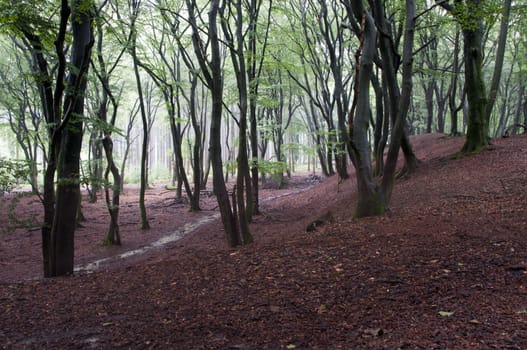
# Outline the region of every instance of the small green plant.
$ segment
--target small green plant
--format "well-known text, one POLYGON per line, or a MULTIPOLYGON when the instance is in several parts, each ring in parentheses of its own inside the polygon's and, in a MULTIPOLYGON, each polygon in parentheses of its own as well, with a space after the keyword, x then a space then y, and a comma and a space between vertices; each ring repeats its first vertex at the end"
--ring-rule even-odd
POLYGON ((28 196, 32 196, 32 194, 28 192, 21 192, 14 196, 11 200, 7 208, 7 215, 8 221, 2 229, 2 234, 8 234, 14 232, 17 228, 31 229, 39 227, 41 224, 34 215, 30 215, 27 217, 20 216, 20 212, 17 212, 16 209, 21 199, 28 196))
POLYGON ((279 161, 273 161, 261 160, 259 161, 258 162, 258 167, 260 171, 260 172, 273 175, 283 174, 287 169, 287 163, 282 161, 278 162, 279 161))

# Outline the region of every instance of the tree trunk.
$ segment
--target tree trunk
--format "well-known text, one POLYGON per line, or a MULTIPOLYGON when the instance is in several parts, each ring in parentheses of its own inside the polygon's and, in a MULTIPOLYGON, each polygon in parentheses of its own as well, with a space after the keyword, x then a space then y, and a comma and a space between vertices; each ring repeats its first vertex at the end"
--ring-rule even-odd
MULTIPOLYGON (((406 0, 406 18, 403 51, 403 63, 402 92, 399 99, 395 102, 391 99, 399 96, 392 82, 388 81, 389 88, 390 108, 396 108, 391 142, 380 189, 373 180, 370 156, 370 149, 367 134, 369 126, 369 115, 370 111, 369 100, 369 85, 373 68, 373 62, 376 46, 376 27, 370 14, 364 9, 362 1, 357 0, 347 4, 349 17, 354 16, 362 24, 362 30, 360 38, 362 53, 360 60, 357 54, 358 75, 356 79, 355 93, 356 105, 350 110, 349 121, 351 139, 349 145, 350 155, 356 168, 359 199, 354 217, 362 217, 383 214, 390 201, 395 179, 395 171, 400 145, 405 142, 404 129, 410 103, 412 84, 412 56, 415 19, 415 3, 411 0, 406 0)), ((393 60, 389 59, 388 50, 392 48, 385 42, 381 46, 383 69, 389 71, 388 67, 393 68, 393 60)), ((385 19, 380 1, 375 1, 376 24, 385 34, 384 23, 385 19)), ((387 71, 387 77, 391 74, 387 71)))
MULTIPOLYGON (((482 69, 483 62, 482 33, 482 19, 474 15, 474 13, 468 10, 470 18, 476 25, 463 28, 465 69, 465 79, 468 107, 468 120, 466 140, 461 152, 465 154, 476 152, 489 145, 488 132, 488 123, 486 115, 487 98, 482 69)), ((471 0, 470 2, 475 8, 480 4, 481 0, 471 0)))
POLYGON ((145 203, 145 194, 147 185, 147 164, 148 142, 148 124, 140 75, 139 70, 139 63, 137 57, 137 47, 136 49, 137 35, 135 25, 135 19, 137 15, 138 8, 134 8, 133 20, 131 26, 132 33, 131 50, 134 72, 137 88, 142 124, 143 137, 142 141, 141 154, 140 187, 139 202, 141 221, 141 229, 150 229, 145 203))
POLYGON ((196 20, 195 9, 195 2, 190 0, 186 0, 187 7, 189 14, 189 22, 192 28, 192 43, 203 75, 208 84, 212 96, 212 105, 210 129, 210 139, 209 146, 213 175, 213 189, 216 196, 228 244, 232 247, 240 245, 241 241, 238 228, 236 222, 232 209, 224 178, 221 148, 222 139, 221 136, 221 125, 223 102, 223 81, 221 60, 217 23, 217 18, 219 7, 219 0, 211 0, 209 10, 208 37, 210 46, 209 46, 211 58, 209 63, 205 56, 206 54, 203 49, 200 33, 196 20))
POLYGON ((459 71, 460 67, 459 60, 459 38, 460 36, 458 31, 455 36, 454 42, 453 61, 453 71, 450 83, 450 86, 448 94, 448 100, 449 108, 451 116, 451 123, 450 136, 458 136, 459 132, 458 127, 458 112, 462 107, 464 99, 464 91, 462 97, 462 101, 458 107, 456 104, 457 88, 459 71))
POLYGON ((478 152, 483 148, 489 145, 488 130, 489 126, 487 116, 487 99, 482 70, 483 60, 483 23, 484 19, 478 10, 483 4, 485 0, 467 0, 464 2, 455 2, 454 6, 447 2, 438 2, 438 4, 451 13, 459 22, 462 28, 464 43, 465 79, 465 89, 468 103, 467 128, 467 133, 464 145, 461 150, 461 154, 465 154, 478 152))
POLYGON ((349 114, 350 141, 348 149, 356 170, 358 194, 358 201, 355 213, 355 217, 362 217, 382 214, 385 210, 384 203, 373 180, 372 176, 370 146, 367 135, 369 126, 370 103, 370 82, 373 71, 373 60, 375 53, 377 37, 376 28, 372 17, 363 7, 361 0, 353 1, 351 5, 353 9, 355 17, 361 22, 362 27, 361 38, 360 36, 362 54, 357 57, 357 66, 359 67, 357 71, 355 90, 355 103, 349 114))
POLYGON ((62 126, 62 135, 58 157, 56 208, 51 233, 50 276, 59 276, 72 274, 74 265, 74 236, 76 224, 78 203, 80 194, 79 178, 80 162, 80 155, 82 144, 82 134, 84 102, 84 94, 87 82, 86 77, 88 69, 93 42, 92 21, 90 14, 81 10, 83 6, 78 1, 74 1, 71 8, 72 12, 72 21, 71 21, 73 36, 71 59, 72 69, 69 74, 66 85, 62 126))
POLYGON ((404 166, 412 166, 416 160, 413 151, 404 151, 405 148, 411 147, 405 134, 405 126, 411 99, 412 89, 413 48, 415 28, 415 4, 414 0, 406 0, 406 14, 402 61, 402 89, 398 106, 398 115, 393 127, 392 136, 392 141, 390 144, 381 188, 382 196, 386 207, 389 204, 393 190, 395 179, 395 174, 400 145, 402 146, 406 161, 404 166))
POLYGON ((487 123, 489 123, 492 112, 496 99, 500 83, 501 76, 504 60, 505 51, 506 47, 510 13, 511 9, 511 0, 504 0, 503 5, 503 12, 501 22, 495 61, 494 71, 489 90, 486 108, 486 115, 487 123))
POLYGON ((105 180, 108 184, 108 176, 111 171, 113 179, 112 193, 112 197, 110 200, 110 191, 107 184, 105 190, 106 203, 110 216, 110 223, 104 243, 108 245, 120 245, 121 241, 118 222, 120 201, 121 177, 113 159, 113 142, 109 133, 103 140, 102 142, 108 164, 105 173, 105 180))

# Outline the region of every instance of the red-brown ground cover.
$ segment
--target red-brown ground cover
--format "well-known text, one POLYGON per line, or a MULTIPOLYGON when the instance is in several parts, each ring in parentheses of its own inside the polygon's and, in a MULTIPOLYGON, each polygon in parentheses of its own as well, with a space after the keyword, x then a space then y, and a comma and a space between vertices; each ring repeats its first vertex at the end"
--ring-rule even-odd
MULTIPOLYGON (((397 182, 389 212, 382 216, 357 220, 352 219, 356 198, 353 178, 339 185, 336 177, 303 191, 310 184, 307 176, 294 178, 288 189, 263 191, 262 215, 256 217, 252 226, 256 243, 237 249, 227 248, 218 218, 206 223, 179 240, 130 258, 108 259, 93 273, 81 272, 70 278, 40 279, 40 231, 26 228, 12 229, 14 216, 20 221, 39 216, 42 208, 35 198, 23 196, 13 210, 13 198, 0 200, 0 217, 4 230, 0 239, 0 347, 8 349, 78 348, 173 349, 527 349, 527 135, 495 140, 493 147, 479 154, 459 159, 447 158, 462 146, 463 139, 446 139, 438 135, 422 135, 412 140, 421 162, 417 172, 397 182), (306 225, 330 210, 334 220, 306 233, 306 225)), ((147 200, 152 230, 140 231, 136 193, 130 188, 124 198, 121 218, 123 246, 110 248, 101 246, 108 219, 103 203, 83 205, 87 220, 77 232, 76 255, 79 266, 147 245, 191 222, 196 222, 215 213, 214 199, 204 199, 201 213, 188 213, 187 206, 174 202, 173 193, 161 187, 149 190, 147 200)))

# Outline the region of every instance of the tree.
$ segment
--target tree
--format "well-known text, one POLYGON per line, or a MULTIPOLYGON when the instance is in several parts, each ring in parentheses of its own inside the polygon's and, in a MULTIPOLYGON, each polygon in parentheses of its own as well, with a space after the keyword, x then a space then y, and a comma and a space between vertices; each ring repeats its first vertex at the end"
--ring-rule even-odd
POLYGON ((466 140, 460 152, 464 154, 476 152, 489 145, 488 131, 489 125, 487 117, 487 98, 485 85, 482 68, 483 64, 483 26, 485 18, 483 10, 485 4, 485 0, 465 0, 463 1, 456 1, 453 5, 448 1, 443 1, 439 3, 442 7, 454 16, 462 28, 465 72, 465 89, 467 97, 468 107, 468 122, 466 140))
POLYGON ((49 138, 48 157, 44 179, 44 222, 42 228, 42 245, 44 272, 45 277, 73 274, 74 238, 80 194, 79 177, 83 122, 84 98, 87 82, 86 78, 93 44, 93 13, 94 5, 92 1, 76 0, 70 3, 66 0, 61 0, 59 8, 58 25, 54 17, 47 14, 56 13, 56 4, 46 4, 38 2, 4 2, 0 8, 9 12, 2 16, 8 31, 22 40, 24 47, 30 53, 31 63, 35 84, 38 89, 49 138), (57 66, 52 71, 49 61, 53 55, 49 44, 54 43, 57 66), (65 43, 69 25, 71 29, 71 44, 65 43), (70 61, 68 63, 66 54, 69 50, 70 61), (57 180, 55 189, 55 173, 57 180))
POLYGON ((350 41, 344 30, 342 9, 334 3, 328 8, 325 1, 298 0, 292 8, 282 9, 288 13, 287 26, 281 31, 288 34, 288 41, 295 43, 290 50, 299 58, 299 66, 295 66, 290 58, 281 53, 275 54, 275 59, 279 61, 290 77, 308 96, 310 100, 310 107, 311 125, 315 131, 314 139, 319 147, 327 146, 325 154, 321 157, 319 152, 322 168, 326 171, 325 175, 330 176, 334 175, 333 160, 335 160, 337 172, 341 178, 348 178, 345 147, 347 138, 346 121, 346 114, 349 107, 349 96, 351 92, 351 79, 352 69, 346 69, 346 63, 351 51, 350 41), (319 115, 325 123, 327 130, 321 130, 321 123, 312 119, 319 115), (334 118, 335 109, 337 118, 336 126, 334 118))
MULTIPOLYGON (((138 95, 139 109, 141 117, 143 134, 141 150, 141 167, 140 184, 139 203, 142 229, 150 229, 145 202, 145 196, 147 184, 147 173, 148 133, 149 127, 141 76, 139 69, 140 62, 138 57, 137 48, 138 44, 137 39, 137 21, 141 5, 141 0, 132 0, 128 2, 128 33, 123 25, 121 29, 121 42, 128 50, 128 52, 132 59, 132 63, 136 85, 138 95)), ((123 19, 117 4, 114 4, 114 10, 118 19, 123 23, 123 19)))
POLYGON ((488 99, 485 112, 487 121, 489 122, 496 99, 501 77, 504 60, 509 25, 509 21, 511 9, 512 0, 504 0, 503 5, 503 11, 501 19, 498 41, 498 46, 496 52, 495 65, 493 74, 488 93, 488 99))
POLYGON ((197 117, 196 106, 196 90, 198 82, 198 77, 194 64, 182 42, 182 34, 180 30, 180 21, 179 14, 184 4, 179 4, 173 9, 163 1, 158 1, 158 9, 163 19, 161 28, 154 29, 154 36, 151 44, 152 52, 149 62, 141 62, 141 66, 151 77, 161 92, 166 106, 172 137, 172 144, 174 152, 176 176, 178 180, 177 195, 180 199, 183 185, 190 201, 190 211, 200 211, 200 197, 202 166, 202 129, 197 117), (182 110, 182 99, 188 103, 190 118, 195 137, 192 154, 193 158, 192 167, 193 173, 194 191, 191 188, 184 165, 183 150, 183 135, 186 128, 182 110), (181 70, 182 60, 190 70, 189 77, 191 86, 190 91, 190 98, 185 92, 182 82, 184 78, 181 70))
POLYGON ((252 215, 252 184, 251 180, 247 146, 248 142, 247 138, 248 124, 248 89, 247 66, 245 55, 244 39, 247 35, 244 32, 244 25, 242 4, 242 0, 237 0, 233 2, 225 0, 220 8, 221 24, 222 30, 227 42, 236 78, 236 82, 238 94, 238 108, 239 112, 238 125, 239 130, 238 137, 237 173, 236 186, 236 204, 237 220, 239 225, 242 241, 244 244, 252 242, 253 239, 249 227, 249 222, 252 215), (230 27, 229 22, 231 18, 234 23, 234 30, 230 27))
POLYGON ((249 111, 250 129, 251 161, 252 195, 253 200, 252 209, 252 214, 259 214, 259 175, 258 162, 259 158, 258 149, 258 134, 257 126, 258 122, 257 113, 257 102, 263 65, 267 50, 271 21, 270 17, 272 13, 273 5, 273 1, 269 0, 268 4, 266 20, 263 24, 263 34, 260 39, 259 30, 260 26, 258 21, 262 7, 263 0, 252 0, 247 3, 249 16, 248 33, 248 37, 246 47, 248 54, 247 72, 249 93, 249 111), (260 52, 257 51, 260 46, 260 52))
POLYGON ((192 32, 192 42, 199 66, 204 80, 211 93, 212 103, 210 133, 210 141, 209 148, 212 166, 214 192, 216 196, 219 207, 223 225, 229 246, 237 246, 242 243, 235 217, 232 210, 229 197, 225 183, 223 172, 223 165, 221 153, 221 124, 223 104, 223 77, 222 72, 220 46, 217 24, 217 18, 219 10, 219 0, 212 0, 209 6, 207 39, 205 43, 201 36, 201 31, 198 25, 196 15, 197 6, 196 1, 190 0, 186 0, 188 14, 188 18, 192 32), (210 61, 207 54, 207 53, 210 52, 210 61))
MULTIPOLYGON (((361 0, 351 1, 341 0, 348 12, 348 16, 352 26, 356 28, 360 22, 360 50, 357 56, 357 73, 355 85, 355 102, 349 114, 350 141, 348 147, 357 175, 358 202, 355 217, 361 217, 382 214, 385 210, 390 201, 394 183, 396 166, 399 151, 404 135, 404 128, 409 107, 412 87, 412 74, 413 42, 415 22, 415 3, 411 0, 406 0, 405 27, 402 60, 402 88, 397 107, 386 164, 380 186, 376 184, 373 178, 370 153, 371 152, 367 134, 369 126, 370 107, 369 102, 370 83, 376 51, 377 33, 377 27, 381 31, 380 35, 386 35, 385 25, 384 10, 380 1, 372 1, 372 8, 375 14, 375 19, 364 6, 361 0)), ((380 50, 382 57, 384 70, 393 69, 393 61, 388 54, 391 49, 388 41, 381 38, 380 50)), ((395 105, 393 99, 396 95, 393 90, 389 95, 390 104, 395 105)))
POLYGON ((77 0, 70 7, 67 1, 62 1, 61 22, 70 17, 65 15, 71 13, 72 40, 70 70, 66 80, 63 114, 61 125, 55 132, 61 132, 57 163, 57 191, 56 206, 51 233, 50 249, 51 276, 58 276, 72 274, 74 262, 74 238, 77 216, 77 211, 80 193, 79 172, 82 141, 82 133, 84 98, 87 82, 86 76, 89 66, 91 51, 94 42, 93 35, 93 6, 89 2, 77 0))
POLYGON ((100 135, 102 131, 102 138, 96 140, 94 143, 95 152, 101 152, 100 148, 104 149, 107 165, 104 173, 105 189, 105 199, 110 217, 110 222, 108 230, 104 239, 104 243, 108 245, 120 245, 121 241, 119 229, 119 212, 120 196, 123 180, 114 159, 112 134, 115 128, 119 102, 113 91, 110 82, 111 77, 122 58, 126 48, 125 45, 121 47, 113 58, 113 62, 109 63, 103 54, 104 28, 103 23, 109 23, 102 18, 101 7, 96 17, 95 23, 97 29, 96 52, 96 59, 92 59, 91 65, 101 87, 98 91, 101 96, 98 100, 99 104, 96 110, 97 121, 95 124, 97 127, 92 134, 100 135), (113 180, 111 197, 109 175, 111 172, 113 180), (112 113, 110 118, 108 118, 109 110, 109 104, 112 108, 112 113))

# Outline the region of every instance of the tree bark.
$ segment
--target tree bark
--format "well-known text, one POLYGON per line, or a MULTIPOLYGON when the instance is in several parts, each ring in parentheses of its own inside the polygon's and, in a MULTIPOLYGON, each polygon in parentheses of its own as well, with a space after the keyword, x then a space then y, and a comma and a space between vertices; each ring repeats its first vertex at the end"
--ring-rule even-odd
POLYGON ((503 12, 500 24, 500 30, 498 40, 498 46, 497 48, 493 76, 490 84, 486 108, 486 115, 487 123, 489 123, 492 112, 496 99, 500 83, 503 65, 508 33, 510 12, 511 10, 511 0, 504 0, 503 5, 503 12))
POLYGON ((195 6, 195 1, 190 0, 186 0, 187 7, 189 14, 189 21, 192 28, 192 43, 205 81, 206 81, 211 92, 212 102, 209 149, 211 160, 213 175, 213 189, 216 196, 228 244, 232 247, 242 244, 235 218, 232 209, 224 178, 223 169, 223 164, 221 152, 221 126, 223 103, 223 81, 219 41, 217 23, 217 17, 219 9, 219 0, 212 0, 210 4, 208 17, 209 21, 208 30, 208 36, 210 47, 210 52, 211 58, 209 63, 206 57, 207 52, 205 52, 200 36, 200 31, 196 23, 195 6))
MULTIPOLYGON (((393 190, 395 179, 395 174, 400 144, 404 147, 409 147, 404 130, 410 104, 412 91, 413 57, 413 50, 415 27, 415 4, 414 0, 406 0, 406 14, 402 61, 402 88, 398 108, 398 115, 393 127, 392 136, 392 140, 389 147, 384 176, 383 175, 381 189, 383 198, 386 206, 389 204, 393 190)), ((413 152, 403 152, 406 154, 413 154, 413 152)), ((408 164, 408 158, 405 163, 408 164)))
POLYGON ((470 5, 468 11, 469 18, 477 24, 463 27, 464 47, 465 71, 465 81, 468 105, 468 122, 466 139, 461 151, 464 154, 476 152, 489 145, 488 134, 488 122, 486 114, 487 99, 485 85, 482 72, 483 58, 482 33, 482 19, 475 15, 471 7, 475 8, 480 5, 482 1, 478 0, 469 0, 470 5))
POLYGON ((113 177, 112 196, 110 200, 110 189, 106 184, 105 195, 106 203, 110 217, 110 222, 104 243, 110 245, 120 245, 121 243, 119 224, 118 220, 120 203, 121 179, 118 168, 116 166, 113 157, 113 142, 110 135, 108 133, 102 141, 102 142, 108 164, 105 173, 105 180, 108 184, 108 178, 110 171, 113 177))
POLYGON ((451 6, 448 2, 435 1, 446 10, 450 12, 459 22, 462 28, 465 68, 465 88, 468 105, 468 110, 467 133, 464 145, 461 150, 461 154, 466 154, 478 152, 483 148, 489 145, 488 132, 489 126, 487 116, 487 99, 482 70, 483 60, 483 18, 478 10, 484 2, 484 0, 467 0, 463 2, 460 1, 451 6))
POLYGON ((142 123, 143 135, 141 150, 140 190, 139 197, 139 202, 141 221, 141 229, 150 229, 145 203, 145 196, 147 184, 147 164, 148 142, 148 132, 149 128, 147 118, 143 91, 139 69, 139 61, 137 55, 137 34, 136 21, 138 14, 140 3, 140 1, 132 1, 131 4, 132 7, 130 17, 131 21, 130 26, 131 33, 130 34, 130 53, 132 57, 133 68, 136 82, 142 123))
POLYGON ((72 274, 74 263, 74 236, 76 225, 78 203, 80 194, 79 176, 80 158, 82 143, 82 134, 84 102, 84 94, 87 83, 86 76, 89 66, 91 51, 93 44, 93 31, 91 14, 81 6, 80 1, 74 1, 71 8, 72 14, 72 19, 71 23, 73 36, 71 58, 72 69, 67 78, 62 125, 62 135, 58 157, 57 178, 57 188, 56 207, 51 234, 51 267, 50 272, 51 276, 59 276, 72 274))
POLYGON ((237 0, 234 4, 235 10, 233 14, 235 25, 234 35, 233 36, 228 23, 229 19, 226 15, 223 8, 221 9, 222 25, 224 35, 230 47, 231 57, 236 77, 238 93, 239 123, 239 136, 237 162, 236 197, 237 201, 237 216, 243 244, 250 243, 253 239, 249 227, 249 223, 252 213, 252 188, 250 178, 250 171, 248 159, 247 138, 247 113, 248 99, 247 95, 248 91, 246 69, 246 59, 244 54, 243 15, 241 0, 237 0))
POLYGON ((358 63, 357 61, 358 68, 355 88, 355 109, 351 109, 349 116, 350 140, 348 149, 356 170, 358 194, 358 201, 355 213, 355 217, 361 217, 378 215, 383 213, 385 209, 384 201, 373 179, 372 175, 370 147, 367 135, 369 126, 370 104, 370 82, 373 71, 373 61, 376 49, 377 33, 374 21, 370 14, 364 8, 361 0, 351 1, 354 16, 361 22, 362 31, 360 39, 361 51, 360 60, 357 54, 358 63))

